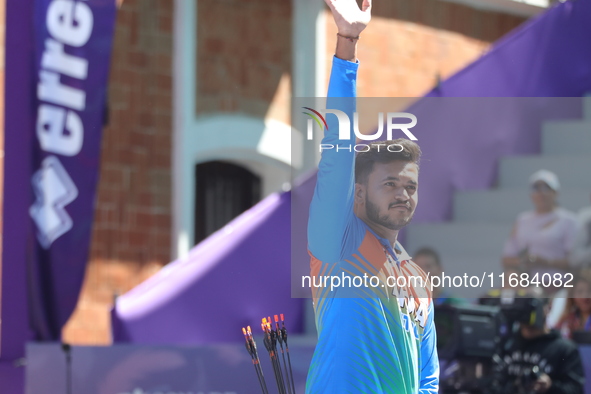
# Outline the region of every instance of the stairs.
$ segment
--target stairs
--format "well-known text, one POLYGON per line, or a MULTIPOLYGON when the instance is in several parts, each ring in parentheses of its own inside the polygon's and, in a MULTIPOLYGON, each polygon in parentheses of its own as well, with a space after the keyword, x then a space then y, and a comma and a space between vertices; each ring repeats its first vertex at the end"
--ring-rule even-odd
MULTIPOLYGON (((446 275, 475 275, 482 277, 483 272, 501 274, 501 258, 503 246, 510 233, 514 220, 520 212, 533 209, 529 196, 528 183, 529 176, 538 169, 546 169, 556 173, 561 183, 561 190, 558 198, 560 206, 575 212, 588 205, 591 192, 591 97, 585 97, 583 103, 583 120, 549 121, 544 124, 541 131, 541 154, 533 156, 506 157, 500 160, 498 187, 487 191, 464 191, 456 192, 453 204, 454 215, 452 222, 432 224, 412 224, 407 231, 405 247, 412 255, 419 247, 426 246, 434 248, 440 255, 446 275)), ((490 278, 482 288, 451 289, 457 296, 469 298, 477 297, 490 289, 490 278)), ((497 275, 495 285, 500 283, 497 275)))

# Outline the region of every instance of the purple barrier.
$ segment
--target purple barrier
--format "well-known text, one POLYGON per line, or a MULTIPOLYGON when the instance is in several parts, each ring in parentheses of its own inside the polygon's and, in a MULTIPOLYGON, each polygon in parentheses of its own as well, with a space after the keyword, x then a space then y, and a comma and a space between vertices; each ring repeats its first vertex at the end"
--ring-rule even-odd
MULTIPOLYGON (((237 345, 213 345, 194 347, 119 345, 108 347, 73 347, 71 351, 71 393, 99 394, 259 394, 261 391, 251 359, 243 344, 237 345)), ((27 367, 26 382, 27 394, 65 393, 67 376, 65 355, 59 344, 28 344, 27 349, 27 367)), ((303 393, 308 369, 314 347, 290 345, 290 353, 293 373, 297 393, 303 393)), ((257 339, 263 371, 270 393, 277 392, 272 366, 261 341, 257 339)))
MULTIPOLYGON (((124 345, 106 347, 73 347, 71 353, 72 393, 99 394, 260 394, 259 384, 250 357, 242 344, 237 345, 211 345, 195 347, 124 345)), ((27 347, 27 367, 26 382, 27 394, 66 393, 66 357, 59 344, 40 344, 30 343, 27 347)), ((303 393, 308 369, 312 356, 314 345, 293 345, 289 348, 296 387, 296 393, 303 393)), ((270 393, 277 392, 268 354, 264 351, 261 341, 257 339, 263 371, 270 393)), ((583 345, 579 349, 587 377, 591 376, 591 346, 583 345)), ((591 379, 586 379, 585 394, 591 394, 591 379)))
POLYGON ((114 341, 126 341, 148 344, 198 344, 216 342, 234 342, 242 340, 241 328, 250 325, 258 331, 262 317, 283 313, 290 332, 295 333, 302 331, 303 300, 292 299, 290 293, 290 241, 289 237, 291 193, 272 195, 244 213, 195 247, 186 258, 172 262, 155 275, 129 292, 118 298, 112 316, 114 341))

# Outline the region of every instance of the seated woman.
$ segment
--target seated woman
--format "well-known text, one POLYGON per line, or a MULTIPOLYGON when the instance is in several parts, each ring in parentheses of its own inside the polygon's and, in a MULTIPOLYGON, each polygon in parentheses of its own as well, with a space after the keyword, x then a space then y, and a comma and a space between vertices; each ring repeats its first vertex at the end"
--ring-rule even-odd
POLYGON ((548 273, 562 273, 570 271, 569 260, 569 253, 574 242, 576 230, 576 218, 574 214, 558 206, 557 197, 560 186, 557 176, 552 172, 545 170, 536 171, 530 178, 531 199, 534 206, 534 210, 521 213, 516 220, 510 237, 505 244, 502 263, 505 269, 517 267, 530 275, 548 273))

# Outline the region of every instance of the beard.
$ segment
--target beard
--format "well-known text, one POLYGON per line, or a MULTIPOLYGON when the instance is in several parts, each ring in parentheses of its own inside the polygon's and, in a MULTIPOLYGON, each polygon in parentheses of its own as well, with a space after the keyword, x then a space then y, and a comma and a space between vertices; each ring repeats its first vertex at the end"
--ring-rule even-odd
POLYGON ((366 216, 368 220, 374 223, 382 226, 391 230, 399 231, 405 226, 410 223, 413 217, 414 213, 411 213, 408 217, 404 218, 394 219, 390 218, 387 213, 383 215, 380 215, 380 210, 378 206, 371 201, 366 192, 365 200, 366 212, 366 216))

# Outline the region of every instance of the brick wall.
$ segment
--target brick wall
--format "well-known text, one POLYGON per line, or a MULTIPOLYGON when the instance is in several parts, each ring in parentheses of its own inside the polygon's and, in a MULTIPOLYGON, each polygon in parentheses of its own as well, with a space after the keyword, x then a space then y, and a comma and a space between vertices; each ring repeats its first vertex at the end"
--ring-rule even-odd
MULTIPOLYGON (((359 97, 418 97, 435 87, 438 74, 443 80, 484 54, 491 43, 522 23, 526 19, 505 14, 478 10, 458 4, 437 0, 392 0, 381 2, 374 2, 371 24, 361 37, 358 55, 362 63, 359 73, 358 92, 359 97)), ((330 12, 327 10, 327 70, 330 71, 330 63, 336 43, 336 29, 330 12)))
POLYGON ((64 340, 76 344, 110 344, 110 325, 109 312, 115 295, 124 293, 144 280, 170 261, 171 217, 171 192, 172 82, 172 44, 173 0, 125 0, 118 12, 109 85, 109 124, 104 130, 101 163, 101 169, 90 258, 83 288, 76 311, 64 329, 64 340))
POLYGON ((289 110, 291 62, 291 1, 239 0, 200 0, 198 4, 197 31, 197 104, 196 112, 200 115, 221 112, 236 112, 260 118, 272 117, 289 124, 289 110))

